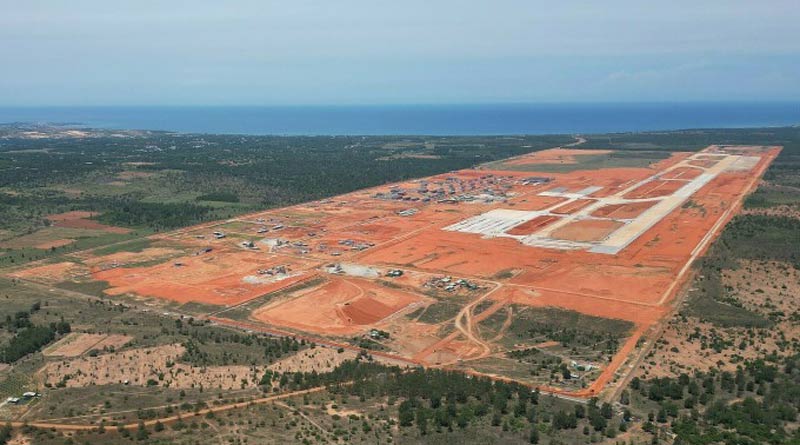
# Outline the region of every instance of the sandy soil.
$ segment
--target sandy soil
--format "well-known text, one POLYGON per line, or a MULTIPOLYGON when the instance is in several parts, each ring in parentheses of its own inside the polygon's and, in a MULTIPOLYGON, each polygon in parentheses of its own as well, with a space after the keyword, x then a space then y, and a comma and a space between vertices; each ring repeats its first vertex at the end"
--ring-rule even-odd
POLYGON ((47 216, 48 220, 55 223, 65 221, 90 218, 99 214, 98 212, 82 211, 71 211, 58 214, 54 214, 47 216))
POLYGON ((547 150, 538 152, 513 159, 505 163, 507 165, 525 165, 548 164, 573 164, 577 163, 576 157, 591 155, 612 154, 612 150, 569 149, 565 148, 559 149, 547 150))
POLYGON ((83 357, 49 363, 38 372, 45 383, 54 385, 64 380, 67 387, 81 387, 123 383, 127 380, 130 385, 146 386, 149 380, 156 381, 159 386, 166 386, 174 388, 191 388, 238 389, 256 386, 263 374, 264 369, 259 367, 237 366, 220 366, 196 367, 176 362, 185 350, 182 345, 168 345, 104 354, 93 357, 83 357))
POLYGON ((741 213, 746 214, 757 215, 780 216, 795 218, 800 218, 800 208, 793 207, 786 205, 779 206, 767 208, 756 208, 746 209, 741 213))
POLYGON ((262 322, 282 326, 291 327, 323 334, 336 334, 347 335, 364 331, 371 326, 377 325, 384 319, 397 312, 408 308, 413 304, 427 301, 426 297, 395 289, 386 287, 365 279, 333 277, 323 285, 298 292, 290 297, 267 305, 254 311, 253 318, 262 322), (308 308, 315 308, 312 313, 308 308))
POLYGON ((15 277, 53 284, 76 278, 82 276, 86 275, 90 272, 87 267, 77 263, 67 261, 53 264, 47 264, 13 272, 10 275, 15 277))
POLYGON ((81 333, 73 332, 60 340, 43 351, 43 355, 48 356, 77 357, 90 350, 95 349, 101 351, 107 348, 117 349, 123 346, 133 339, 130 336, 118 334, 101 334, 81 333))
POLYGON ((30 437, 24 434, 16 434, 6 443, 9 445, 29 445, 33 442, 32 441, 30 437))
POLYGON ((339 352, 334 348, 317 347, 312 349, 308 349, 300 351, 293 355, 285 358, 269 366, 268 369, 282 373, 291 372, 310 372, 315 371, 319 373, 328 372, 345 361, 356 358, 357 352, 350 350, 346 350, 339 352))
POLYGON ((176 257, 184 253, 183 251, 171 248, 153 247, 146 248, 139 252, 119 252, 99 257, 93 256, 84 259, 83 263, 92 267, 93 271, 106 269, 132 263, 150 262, 158 260, 165 260, 176 257))
POLYGON ((741 360, 761 358, 768 354, 788 356, 799 352, 791 347, 782 347, 783 342, 788 341, 790 345, 800 343, 800 327, 788 317, 800 311, 800 273, 788 264, 772 261, 766 262, 743 260, 739 269, 726 271, 723 276, 723 284, 735 290, 734 296, 748 309, 765 316, 772 312, 782 312, 787 315, 777 321, 773 327, 765 329, 727 328, 705 323, 691 316, 685 320, 678 316, 669 320, 667 327, 651 358, 638 374, 647 377, 670 376, 674 377, 683 372, 690 373, 694 370, 708 371, 715 368, 734 372, 741 360), (715 341, 719 343, 729 342, 729 346, 717 351, 709 346, 715 341))
POLYGON ((73 239, 58 239, 47 242, 44 242, 33 246, 38 249, 42 249, 45 250, 53 248, 62 247, 71 244, 76 241, 73 239))

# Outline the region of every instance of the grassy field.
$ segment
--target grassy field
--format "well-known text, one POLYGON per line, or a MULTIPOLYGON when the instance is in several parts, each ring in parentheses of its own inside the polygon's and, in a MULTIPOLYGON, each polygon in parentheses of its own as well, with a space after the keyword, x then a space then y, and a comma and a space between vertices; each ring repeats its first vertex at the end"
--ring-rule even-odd
POLYGON ((424 323, 435 324, 454 318, 464 305, 457 302, 442 300, 425 307, 420 308, 406 315, 409 319, 416 319, 420 322, 424 323))
POLYGON ((611 168, 645 168, 654 163, 669 157, 671 153, 662 151, 615 151, 608 153, 575 155, 575 163, 551 164, 516 164, 500 161, 487 164, 486 169, 533 172, 556 173, 567 173, 582 170, 593 170, 611 168))
MULTIPOLYGON (((512 320, 503 336, 502 343, 508 347, 520 344, 533 344, 545 341, 556 341, 560 343, 566 348, 572 349, 581 348, 593 348, 597 345, 602 345, 612 339, 620 340, 627 336, 633 327, 633 323, 627 321, 597 317, 582 314, 578 312, 556 308, 537 308, 518 305, 512 305, 513 311, 512 320)), ((479 324, 484 337, 490 337, 498 334, 507 319, 507 311, 500 310, 488 317, 479 324)), ((605 350, 605 346, 600 346, 598 350, 605 350)))

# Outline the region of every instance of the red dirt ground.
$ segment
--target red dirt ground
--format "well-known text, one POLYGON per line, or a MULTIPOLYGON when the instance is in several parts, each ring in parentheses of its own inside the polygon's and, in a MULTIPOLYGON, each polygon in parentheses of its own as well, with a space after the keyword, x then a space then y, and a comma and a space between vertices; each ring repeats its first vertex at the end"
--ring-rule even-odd
POLYGON ((583 208, 598 201, 589 199, 579 199, 558 207, 552 211, 552 213, 563 214, 571 214, 583 208))
POLYGON ((642 185, 624 195, 624 198, 630 199, 651 198, 666 196, 673 194, 677 190, 687 184, 687 182, 680 180, 653 180, 642 185))
POLYGON ((366 279, 333 277, 323 285, 296 293, 287 299, 271 303, 254 311, 253 316, 255 320, 279 326, 326 334, 349 335, 365 331, 368 327, 376 324, 385 318, 413 304, 427 301, 426 297, 395 289, 389 288, 366 279))
POLYGON ((541 210, 548 208, 561 202, 566 202, 566 198, 532 195, 528 195, 520 198, 512 199, 509 205, 516 210, 525 210, 532 211, 541 210))
POLYGON ((111 233, 126 234, 132 231, 129 229, 105 225, 93 220, 87 219, 97 215, 97 212, 79 211, 70 211, 65 213, 49 215, 46 218, 53 223, 53 226, 58 227, 101 230, 111 233))
POLYGON ((558 216, 543 215, 534 218, 519 225, 514 227, 506 233, 513 235, 528 235, 535 232, 560 219, 558 216))
MULTIPOLYGON (((190 251, 213 245, 212 254, 172 258, 156 266, 112 269, 96 272, 93 278, 110 282, 109 294, 128 293, 171 300, 233 305, 281 288, 306 277, 319 276, 321 267, 333 261, 347 261, 381 269, 400 268, 416 281, 396 279, 397 289, 369 279, 331 276, 326 284, 278 297, 252 314, 255 321, 318 337, 356 335, 374 326, 392 332, 392 342, 398 330, 406 338, 414 338, 415 331, 430 336, 430 327, 402 316, 432 300, 418 293, 418 276, 465 278, 475 283, 484 278, 482 290, 455 300, 466 307, 482 296, 496 301, 491 311, 509 302, 537 306, 556 306, 595 316, 631 320, 638 328, 595 382, 575 395, 590 397, 612 379, 642 333, 658 324, 690 274, 690 265, 731 217, 780 149, 752 148, 741 152, 762 158, 753 170, 723 172, 690 197, 695 204, 692 208, 677 207, 619 253, 608 255, 578 250, 560 250, 526 246, 511 238, 484 238, 480 235, 441 230, 446 226, 493 209, 538 210, 558 204, 564 198, 542 197, 536 193, 555 187, 577 190, 591 186, 603 187, 592 196, 610 196, 687 158, 690 153, 678 153, 647 168, 617 168, 546 175, 553 180, 546 186, 525 186, 520 180, 532 175, 528 172, 496 172, 508 178, 509 200, 490 204, 447 204, 392 201, 372 198, 375 192, 388 190, 391 185, 360 191, 326 200, 242 216, 239 222, 274 218, 295 229, 267 234, 269 238, 284 237, 309 243, 310 253, 253 251, 240 248, 234 236, 225 240, 213 240, 210 232, 234 223, 210 223, 153 237, 179 243, 190 251), (288 263, 301 275, 275 283, 246 283, 245 277, 255 275, 257 269, 288 263), (337 245, 344 238, 374 243, 363 251, 351 251, 337 245), (343 252, 336 260, 326 251, 317 249, 322 241, 343 252), (397 212, 414 206, 420 212, 410 217, 398 217, 397 212), (307 235, 312 227, 317 236, 307 235)), ((458 330, 437 341, 396 350, 407 351, 422 363, 452 363, 460 357, 480 356, 487 347, 458 330)), ((560 229, 556 234, 579 240, 597 240, 613 229, 614 222, 586 219, 560 229)), ((14 272, 21 278, 52 282, 88 269, 84 264, 64 263, 14 272)), ((632 217, 645 210, 650 202, 601 207, 594 214, 615 218, 632 217)), ((683 185, 685 181, 657 179, 632 192, 637 196, 659 196, 683 185)), ((437 176, 435 180, 475 178, 496 173, 490 170, 466 170, 437 176)), ((670 172, 669 177, 688 178, 697 173, 688 167, 670 172)), ((512 229, 512 233, 524 234, 543 220, 535 220, 512 229)), ((536 153, 542 159, 557 159, 564 150, 536 153)), ((247 236, 257 240, 249 223, 247 236)), ((401 185, 414 188, 415 181, 401 185)), ((279 330, 263 324, 261 329, 279 330)), ((480 319, 488 310, 471 318, 480 319)))
POLYGON ((38 264, 32 267, 15 271, 8 275, 18 278, 31 280, 48 284, 55 284, 89 274, 89 268, 73 262, 66 261, 52 264, 38 264))
POLYGON ((549 164, 574 164, 577 162, 576 157, 590 155, 610 154, 613 150, 608 150, 576 149, 560 148, 558 149, 540 151, 533 154, 515 158, 506 162, 505 165, 526 165, 549 164))
POLYGON ((700 167, 708 168, 712 167, 717 164, 718 161, 714 160, 693 160, 689 162, 689 164, 700 167))
POLYGON ((268 256, 260 252, 241 251, 207 255, 181 257, 155 266, 145 267, 121 267, 93 272, 93 277, 97 280, 107 281, 111 287, 104 292, 109 295, 119 295, 129 293, 145 296, 161 298, 182 303, 191 301, 216 305, 235 305, 262 295, 285 288, 308 278, 315 273, 308 267, 318 263, 299 262, 276 256, 268 256), (288 264, 297 272, 282 279, 269 282, 269 277, 258 275, 257 270, 288 264), (246 277, 257 278, 252 282, 247 282, 246 277), (183 266, 174 266, 178 262, 183 266))
POLYGON ((592 212, 591 216, 600 217, 606 217, 620 219, 631 219, 635 218, 643 212, 651 207, 655 204, 655 200, 651 202, 639 202, 620 204, 614 204, 601 207, 592 212))
POLYGON ((81 219, 85 219, 93 217, 98 215, 98 212, 82 211, 70 211, 58 214, 54 214, 47 216, 47 219, 52 222, 58 222, 70 220, 81 219))
POLYGON ((38 244, 33 247, 44 250, 50 249, 54 247, 60 247, 65 246, 71 244, 76 241, 73 239, 57 239, 59 240, 54 240, 38 244))
POLYGON ((604 239, 611 233, 625 224, 610 220, 585 219, 570 223, 554 231, 551 235, 554 238, 582 242, 598 241, 604 239))
POLYGON ((675 179, 690 180, 695 178, 704 172, 701 169, 684 167, 679 167, 668 172, 660 176, 663 179, 675 179))

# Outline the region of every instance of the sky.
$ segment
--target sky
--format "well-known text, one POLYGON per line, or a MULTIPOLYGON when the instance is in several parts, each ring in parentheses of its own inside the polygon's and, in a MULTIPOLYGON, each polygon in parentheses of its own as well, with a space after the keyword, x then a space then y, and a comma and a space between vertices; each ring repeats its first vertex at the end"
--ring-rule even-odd
POLYGON ((123 0, 0 0, 0 106, 99 105, 239 105, 390 104, 685 101, 800 101, 800 1, 676 0, 661 2, 640 1, 432 0, 203 1, 123 0))

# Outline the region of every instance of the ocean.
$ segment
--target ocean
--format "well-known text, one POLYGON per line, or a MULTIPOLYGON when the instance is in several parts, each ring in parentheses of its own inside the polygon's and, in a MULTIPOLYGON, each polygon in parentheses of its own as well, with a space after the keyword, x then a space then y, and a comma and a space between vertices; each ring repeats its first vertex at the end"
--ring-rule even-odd
POLYGON ((139 107, 0 107, 0 123, 22 122, 65 123, 95 128, 116 129, 162 130, 190 133, 301 135, 474 135, 598 133, 687 129, 783 126, 800 124, 800 103, 789 102, 753 103, 738 102, 724 103, 699 103, 498 104, 472 105, 323 106, 139 107))

